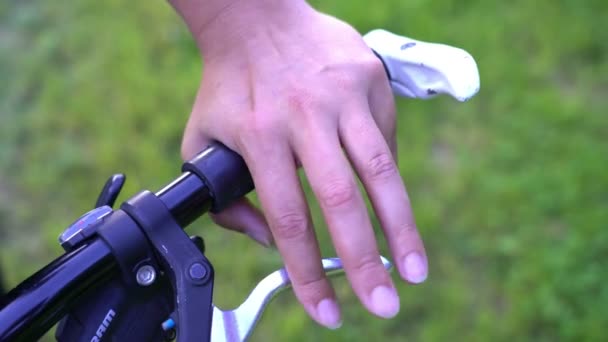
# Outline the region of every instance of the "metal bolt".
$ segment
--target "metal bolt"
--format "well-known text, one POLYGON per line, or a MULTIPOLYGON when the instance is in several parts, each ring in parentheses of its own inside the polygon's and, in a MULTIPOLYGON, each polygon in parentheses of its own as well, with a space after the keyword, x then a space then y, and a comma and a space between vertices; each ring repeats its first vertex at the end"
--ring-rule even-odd
POLYGON ((155 280, 156 278, 156 271, 153 266, 147 265, 145 265, 140 267, 137 271, 136 278, 138 284, 142 286, 148 286, 152 284, 155 280))
POLYGON ((203 280, 207 274, 207 270, 203 264, 199 263, 195 263, 190 266, 189 270, 189 274, 192 279, 197 280, 203 280))

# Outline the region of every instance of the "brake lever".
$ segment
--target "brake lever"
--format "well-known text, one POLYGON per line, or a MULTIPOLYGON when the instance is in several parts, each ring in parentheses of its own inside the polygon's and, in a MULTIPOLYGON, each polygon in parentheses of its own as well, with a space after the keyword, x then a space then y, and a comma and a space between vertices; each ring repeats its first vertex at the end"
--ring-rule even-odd
MULTIPOLYGON (((260 281, 242 304, 235 309, 224 311, 213 304, 211 342, 241 342, 247 340, 261 316, 265 308, 276 295, 291 286, 291 282, 285 267, 270 274, 260 281)), ((327 276, 340 275, 344 273, 343 267, 340 258, 328 258, 322 260, 323 268, 327 276)), ((381 260, 385 268, 389 271, 392 267, 391 262, 387 259, 381 256, 381 260)))

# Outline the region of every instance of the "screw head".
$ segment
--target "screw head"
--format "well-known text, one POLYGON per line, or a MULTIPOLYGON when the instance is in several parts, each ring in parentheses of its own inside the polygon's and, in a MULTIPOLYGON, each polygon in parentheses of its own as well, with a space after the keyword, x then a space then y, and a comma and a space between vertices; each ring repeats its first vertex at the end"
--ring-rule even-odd
POLYGON ((140 267, 137 271, 136 276, 137 283, 142 286, 148 286, 155 282, 156 276, 156 271, 153 266, 147 265, 145 265, 140 267))
POLYGON ((206 270, 205 266, 200 263, 195 263, 190 266, 189 270, 189 274, 192 279, 197 280, 202 280, 206 277, 207 273, 207 268, 206 270))

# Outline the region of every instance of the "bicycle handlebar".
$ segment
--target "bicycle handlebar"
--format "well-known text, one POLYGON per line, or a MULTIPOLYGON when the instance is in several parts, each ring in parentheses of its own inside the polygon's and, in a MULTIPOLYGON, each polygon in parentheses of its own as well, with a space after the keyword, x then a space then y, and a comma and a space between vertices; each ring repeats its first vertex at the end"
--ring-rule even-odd
MULTIPOLYGON (((60 257, 29 278, 5 296, 0 304, 0 340, 35 340, 41 336, 66 314, 77 300, 118 274, 120 270, 118 263, 109 246, 100 239, 96 239, 60 257)), ((218 210, 232 201, 243 196, 254 188, 246 167, 240 156, 222 145, 214 144, 189 161, 184 163, 183 174, 156 193, 156 197, 164 204, 175 220, 181 227, 185 227, 210 209, 218 210)), ((104 218, 100 225, 115 224, 118 220, 109 221, 104 218)), ((126 231, 125 227, 114 227, 113 230, 126 231)))
MULTIPOLYGON (((240 156, 222 145, 216 143, 182 166, 182 175, 155 194, 144 192, 125 202, 119 210, 103 209, 93 211, 66 230, 60 240, 65 248, 73 248, 27 279, 0 300, 0 340, 30 341, 38 339, 71 309, 80 300, 104 285, 110 280, 122 276, 125 284, 129 285, 134 279, 128 278, 137 267, 141 267, 142 260, 154 265, 155 256, 150 254, 152 244, 159 251, 158 240, 151 239, 150 223, 138 213, 137 202, 149 202, 150 206, 169 213, 170 219, 159 216, 158 220, 184 228, 207 211, 218 212, 253 189, 253 182, 245 164, 240 156)), ((471 98, 479 89, 479 78, 476 65, 472 57, 462 50, 443 45, 427 43, 393 35, 385 31, 376 30, 363 37, 382 61, 387 71, 393 90, 396 94, 409 97, 428 98, 440 93, 446 93, 461 101, 471 98)), ((179 288, 174 288, 175 292, 188 291, 188 283, 184 284, 183 275, 172 269, 172 265, 162 265, 179 288)), ((191 267, 189 278, 201 276, 199 280, 212 280, 213 270, 204 258, 202 266, 207 265, 203 273, 193 273, 191 267)), ((209 336, 211 327, 210 321, 212 305, 209 299, 207 324, 202 330, 209 336)), ((181 251, 173 249, 173 253, 162 255, 161 261, 165 261, 181 251)), ((105 331, 106 315, 97 332, 98 338, 105 331)), ((114 202, 115 195, 99 201, 114 202)), ((211 297, 212 285, 204 295, 211 297)), ((285 278, 281 286, 287 286, 289 278, 285 278)), ((189 311, 180 311, 184 317, 189 311)))

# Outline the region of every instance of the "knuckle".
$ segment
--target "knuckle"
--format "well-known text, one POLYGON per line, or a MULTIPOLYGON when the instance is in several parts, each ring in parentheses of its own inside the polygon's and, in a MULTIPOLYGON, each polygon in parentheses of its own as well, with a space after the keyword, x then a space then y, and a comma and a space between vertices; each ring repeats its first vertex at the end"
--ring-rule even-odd
POLYGON ((412 238, 413 237, 418 236, 418 231, 416 225, 412 222, 408 222, 399 227, 398 233, 397 237, 399 244, 406 245, 412 238))
POLYGON ((406 234, 417 233, 417 228, 415 224, 416 223, 410 222, 405 224, 401 227, 401 229, 402 233, 406 234))
POLYGON ((292 283, 297 296, 303 303, 309 303, 315 306, 321 300, 332 295, 332 291, 327 278, 322 274, 304 275, 299 278, 297 274, 291 273, 292 283))
POLYGON ((289 212, 291 213, 286 213, 274 219, 274 233, 276 238, 282 240, 302 240, 308 232, 308 219, 306 215, 302 213, 294 212, 289 212))
POLYGON ((389 178, 397 174, 397 168, 392 157, 389 153, 385 152, 381 152, 376 154, 368 161, 366 169, 366 176, 373 180, 384 179, 389 178))
POLYGON ((378 254, 371 253, 367 253, 358 257, 355 262, 353 266, 353 270, 357 273, 362 274, 366 276, 373 277, 377 277, 377 272, 384 268, 380 264, 380 259, 378 254))
POLYGON ((237 138, 242 143, 246 144, 252 141, 265 141, 272 137, 276 134, 279 121, 274 115, 270 115, 267 113, 257 111, 244 115, 244 119, 237 125, 239 134, 237 134, 237 138))
POLYGON ((351 73, 341 72, 343 73, 338 73, 334 76, 334 80, 337 88, 344 91, 352 91, 356 89, 362 85, 356 78, 357 73, 351 73))
POLYGON ((375 57, 367 59, 363 62, 362 63, 362 67, 365 71, 368 74, 375 78, 380 76, 384 77, 385 73, 384 66, 379 58, 375 57))
POLYGON ((318 274, 314 273, 316 274, 308 275, 309 274, 298 276, 294 275, 292 280, 295 287, 296 287, 305 295, 311 296, 320 292, 327 286, 327 280, 323 274, 318 274))
POLYGON ((355 185, 350 182, 339 180, 341 181, 336 181, 328 182, 325 186, 320 189, 319 194, 319 198, 321 205, 327 208, 334 208, 343 206, 354 201, 356 194, 356 190, 355 185))
POLYGON ((277 120, 270 115, 263 113, 257 112, 253 112, 248 116, 248 120, 244 121, 242 126, 246 126, 240 128, 246 128, 257 135, 265 135, 273 131, 277 124, 277 120))
POLYGON ((290 112, 295 113, 305 113, 314 112, 314 108, 316 100, 315 96, 309 90, 303 89, 300 87, 293 87, 287 91, 286 96, 287 106, 290 112))

